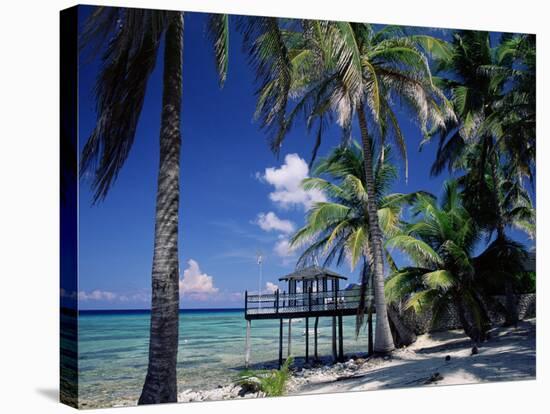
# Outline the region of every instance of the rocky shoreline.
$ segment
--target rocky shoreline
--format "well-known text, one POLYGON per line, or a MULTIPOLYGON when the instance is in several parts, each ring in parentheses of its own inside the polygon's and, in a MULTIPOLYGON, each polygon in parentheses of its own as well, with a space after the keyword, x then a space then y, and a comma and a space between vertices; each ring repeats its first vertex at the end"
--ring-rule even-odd
MULTIPOLYGON (((287 394, 292 394, 309 382, 336 381, 351 377, 364 367, 372 367, 382 363, 390 358, 356 358, 352 357, 346 361, 328 365, 321 363, 311 365, 305 364, 292 369, 292 375, 287 384, 287 394)), ((236 399, 266 397, 265 393, 252 386, 248 385, 244 386, 236 384, 229 384, 227 385, 220 385, 214 389, 196 391, 188 389, 178 394, 178 402, 189 402, 210 401, 229 400, 236 399)))

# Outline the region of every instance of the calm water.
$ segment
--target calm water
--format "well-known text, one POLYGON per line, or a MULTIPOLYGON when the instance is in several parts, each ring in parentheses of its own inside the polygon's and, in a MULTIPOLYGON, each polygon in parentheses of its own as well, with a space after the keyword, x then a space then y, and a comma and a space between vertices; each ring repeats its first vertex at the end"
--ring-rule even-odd
MULTIPOLYGON (((135 404, 139 396, 146 372, 148 348, 149 313, 145 311, 117 311, 101 312, 81 311, 79 321, 79 384, 81 401, 89 407, 135 404)), ((178 356, 178 390, 211 388, 233 381, 244 363, 245 322, 242 310, 183 310, 180 315, 180 340, 178 356)), ((278 321, 252 321, 252 336, 251 363, 266 366, 276 363, 278 355, 278 321)), ((355 317, 344 317, 344 349, 347 354, 366 352, 367 340, 365 330, 356 341, 354 333, 355 317)), ((331 356, 331 318, 321 318, 319 324, 319 355, 331 356)), ((305 354, 305 320, 294 320, 292 326, 293 354, 299 357, 305 354)), ((313 336, 310 335, 310 354, 313 354, 313 336)), ((285 353, 287 328, 285 323, 285 353)), ((309 329, 313 328, 312 318, 309 329)))

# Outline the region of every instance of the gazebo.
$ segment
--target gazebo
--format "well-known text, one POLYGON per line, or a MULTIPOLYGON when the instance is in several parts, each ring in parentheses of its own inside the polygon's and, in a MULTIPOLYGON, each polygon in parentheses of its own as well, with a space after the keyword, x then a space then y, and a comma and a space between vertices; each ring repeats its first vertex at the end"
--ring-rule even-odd
POLYGON ((258 294, 250 295, 245 291, 245 318, 247 322, 246 337, 245 366, 248 366, 250 358, 250 345, 251 321, 257 319, 279 319, 279 366, 283 362, 283 323, 286 318, 288 322, 287 355, 291 355, 292 343, 292 318, 305 318, 305 361, 309 363, 309 319, 314 317, 314 358, 318 360, 318 326, 320 317, 332 317, 332 354, 334 360, 343 360, 344 356, 343 345, 343 316, 356 314, 360 303, 360 294, 358 289, 340 289, 340 283, 348 278, 329 269, 318 266, 309 266, 295 271, 279 278, 279 282, 287 282, 287 290, 280 291, 270 294, 258 294))

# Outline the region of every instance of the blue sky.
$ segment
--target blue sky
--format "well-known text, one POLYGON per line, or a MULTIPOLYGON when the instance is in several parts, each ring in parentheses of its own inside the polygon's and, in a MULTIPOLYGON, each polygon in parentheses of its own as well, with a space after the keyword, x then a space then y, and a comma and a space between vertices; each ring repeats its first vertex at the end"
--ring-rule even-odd
MULTIPOLYGON (((263 253, 263 289, 294 268, 296 255, 285 248, 289 232, 303 225, 306 208, 323 195, 303 193, 296 184, 307 175, 307 165, 314 142, 299 122, 287 138, 278 159, 271 152, 265 135, 254 121, 254 75, 241 48, 238 34, 232 31, 228 79, 222 91, 218 85, 211 46, 206 35, 206 14, 185 13, 185 24, 181 173, 180 228, 181 308, 213 307, 243 307, 243 290, 258 290, 258 267, 255 256, 259 250, 263 253)), ((89 181, 82 180, 80 185, 79 258, 79 292, 81 309, 149 308, 152 261, 161 95, 162 47, 156 68, 151 77, 133 148, 117 180, 104 201, 93 206, 89 181)), ((409 181, 399 180, 393 190, 398 193, 422 190, 438 193, 446 176, 430 177, 429 170, 435 154, 435 143, 418 150, 420 131, 402 113, 399 117, 409 146, 409 181)), ((79 144, 81 149, 96 123, 92 90, 100 63, 81 60, 79 76, 79 144)), ((327 132, 319 154, 324 155, 341 140, 338 127, 327 132)), ((351 272, 348 265, 339 270, 353 282, 357 280, 357 271, 351 272)), ((81 11, 80 22, 90 11, 85 6, 81 11)))

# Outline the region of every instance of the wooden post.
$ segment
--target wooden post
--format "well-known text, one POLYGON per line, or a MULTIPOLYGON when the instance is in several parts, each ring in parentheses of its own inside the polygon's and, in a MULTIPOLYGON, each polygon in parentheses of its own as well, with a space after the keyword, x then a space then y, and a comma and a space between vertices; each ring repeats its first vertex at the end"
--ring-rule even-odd
POLYGON ((305 359, 306 363, 309 362, 309 319, 310 318, 306 317, 305 334, 305 359))
POLYGON ((246 317, 248 306, 248 294, 246 289, 245 291, 245 317, 246 317))
MULTIPOLYGON (((276 313, 279 313, 279 289, 277 289, 276 292, 276 313)), ((282 321, 281 319, 281 323, 282 325, 282 321)))
POLYGON ((338 331, 339 337, 339 358, 340 362, 343 362, 344 358, 343 345, 343 319, 342 315, 338 315, 338 322, 339 328, 338 326, 339 333, 338 331))
POLYGON ((314 356, 315 360, 318 360, 318 327, 319 317, 316 317, 315 319, 314 330, 314 356))
POLYGON ((333 316, 332 319, 332 351, 333 359, 336 363, 337 357, 336 338, 336 316, 333 316))
POLYGON ((279 359, 278 363, 279 365, 279 369, 282 365, 283 355, 283 321, 281 317, 280 321, 279 338, 279 359))
POLYGON ((247 319, 246 324, 246 332, 245 353, 245 368, 249 367, 250 358, 251 344, 250 338, 251 330, 251 321, 247 319))
POLYGON ((293 319, 289 318, 288 323, 288 335, 287 352, 287 356, 291 357, 291 334, 292 320, 293 319))

